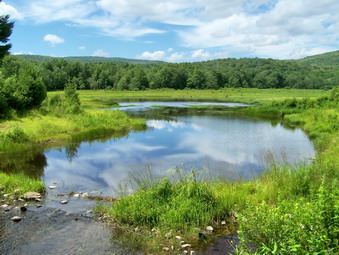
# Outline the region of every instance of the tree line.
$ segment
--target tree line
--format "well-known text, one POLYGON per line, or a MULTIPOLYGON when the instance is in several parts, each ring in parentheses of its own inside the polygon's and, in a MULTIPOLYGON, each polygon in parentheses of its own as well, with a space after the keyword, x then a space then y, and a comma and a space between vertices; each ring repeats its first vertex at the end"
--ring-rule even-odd
POLYGON ((25 66, 30 66, 37 70, 48 91, 61 90, 69 83, 73 84, 77 89, 102 89, 125 90, 138 90, 168 88, 177 89, 209 89, 232 88, 286 88, 309 89, 327 89, 339 84, 339 73, 336 69, 302 64, 295 61, 252 58, 238 59, 224 59, 192 63, 166 63, 146 64, 114 63, 83 63, 79 61, 67 61, 61 58, 57 58, 44 62, 28 62, 14 56, 4 58, 1 70, 5 77, 15 74, 25 66))

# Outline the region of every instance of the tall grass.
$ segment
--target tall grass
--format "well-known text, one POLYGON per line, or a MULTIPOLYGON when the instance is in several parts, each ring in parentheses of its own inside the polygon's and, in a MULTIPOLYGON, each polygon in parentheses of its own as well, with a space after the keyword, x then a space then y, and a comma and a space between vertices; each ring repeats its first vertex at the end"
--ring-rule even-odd
POLYGON ((20 196, 21 196, 26 192, 31 191, 40 192, 44 192, 45 188, 45 186, 43 182, 38 179, 36 179, 30 178, 22 174, 9 174, 1 173, 0 171, 0 193, 9 194, 14 194, 20 196))

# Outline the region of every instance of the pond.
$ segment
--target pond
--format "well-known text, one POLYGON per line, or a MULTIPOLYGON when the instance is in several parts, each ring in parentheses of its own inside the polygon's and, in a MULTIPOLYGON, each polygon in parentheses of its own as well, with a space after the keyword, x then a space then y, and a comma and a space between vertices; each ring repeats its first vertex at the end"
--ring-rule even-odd
MULTIPOLYGON (((203 170, 205 176, 209 178, 225 178, 232 180, 254 178, 265 169, 266 165, 274 161, 295 164, 306 163, 316 154, 312 143, 301 129, 296 128, 291 129, 276 121, 266 121, 247 118, 231 114, 209 114, 188 110, 204 105, 211 105, 219 107, 245 107, 249 105, 234 103, 187 102, 126 102, 120 103, 120 110, 147 118, 147 129, 140 132, 131 132, 127 135, 119 138, 110 137, 89 141, 80 141, 68 144, 63 147, 51 148, 35 153, 20 156, 28 166, 23 168, 19 163, 20 169, 27 169, 29 175, 38 176, 44 180, 47 186, 52 185, 58 186, 57 190, 49 190, 43 206, 44 211, 50 208, 61 209, 70 213, 84 214, 95 205, 92 200, 69 197, 70 201, 67 205, 60 205, 61 198, 55 195, 73 192, 87 192, 92 195, 109 196, 116 196, 118 187, 132 174, 151 171, 154 176, 167 176, 169 170, 180 166, 186 173, 192 169, 203 170), (186 108, 184 112, 179 108, 186 108)), ((15 235, 16 228, 9 235, 15 235)), ((13 169, 14 164, 7 164, 13 169)), ((77 241, 69 235, 70 240, 77 241)), ((26 233, 22 229, 19 233, 26 233)), ((8 169, 1 169, 8 172, 8 169)), ((59 225, 58 221, 54 222, 59 225)))

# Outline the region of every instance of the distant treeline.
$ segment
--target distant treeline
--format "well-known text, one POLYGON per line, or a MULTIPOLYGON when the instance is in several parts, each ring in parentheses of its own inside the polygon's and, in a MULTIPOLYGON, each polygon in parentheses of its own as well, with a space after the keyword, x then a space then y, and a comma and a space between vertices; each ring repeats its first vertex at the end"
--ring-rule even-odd
POLYGON ((309 65, 294 61, 252 58, 244 59, 224 59, 192 63, 163 63, 137 64, 112 62, 98 63, 86 63, 78 61, 70 61, 60 58, 53 58, 48 61, 26 61, 13 55, 3 59, 1 71, 4 78, 14 75, 18 75, 23 66, 34 66, 37 70, 48 91, 61 90, 68 84, 72 84, 78 89, 102 89, 125 90, 139 90, 165 88, 182 89, 203 89, 238 88, 287 88, 310 89, 329 89, 339 84, 339 68, 309 65))

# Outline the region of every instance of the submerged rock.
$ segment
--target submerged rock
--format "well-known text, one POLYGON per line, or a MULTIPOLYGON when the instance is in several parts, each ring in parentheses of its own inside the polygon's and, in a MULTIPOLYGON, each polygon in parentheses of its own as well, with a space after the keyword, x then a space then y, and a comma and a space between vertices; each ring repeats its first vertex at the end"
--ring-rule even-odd
POLYGON ((41 194, 37 192, 26 192, 23 197, 25 198, 23 199, 30 200, 34 200, 39 199, 41 198, 41 194))
POLYGON ((60 200, 60 204, 66 204, 70 201, 66 200, 62 200, 61 202, 60 200))
POLYGON ((20 209, 21 212, 26 212, 27 210, 27 206, 21 206, 20 209))
POLYGON ((22 219, 23 218, 19 216, 15 216, 11 218, 12 221, 17 222, 21 221, 22 219))

